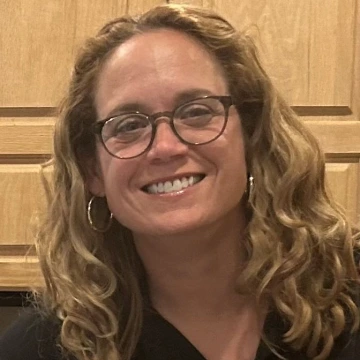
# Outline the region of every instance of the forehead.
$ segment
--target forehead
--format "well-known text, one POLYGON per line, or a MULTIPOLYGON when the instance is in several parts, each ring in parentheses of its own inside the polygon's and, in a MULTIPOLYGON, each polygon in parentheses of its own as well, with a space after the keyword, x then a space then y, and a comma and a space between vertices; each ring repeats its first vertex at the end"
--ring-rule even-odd
POLYGON ((180 94, 188 92, 193 93, 197 91, 203 95, 211 94, 216 95, 224 95, 228 93, 226 80, 221 67, 217 60, 199 41, 184 33, 174 30, 162 29, 137 35, 128 40, 114 51, 104 64, 99 76, 97 86, 95 90, 95 106, 100 117, 106 117, 112 109, 120 104, 143 102, 145 107, 150 104, 154 107, 166 107, 173 106, 180 94))

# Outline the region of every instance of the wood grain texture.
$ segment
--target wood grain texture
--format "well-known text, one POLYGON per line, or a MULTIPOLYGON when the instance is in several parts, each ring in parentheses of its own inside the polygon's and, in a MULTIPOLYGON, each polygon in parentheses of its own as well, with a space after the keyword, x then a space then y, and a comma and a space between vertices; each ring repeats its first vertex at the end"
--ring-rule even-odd
POLYGON ((75 25, 74 33, 75 47, 74 45, 75 52, 89 36, 95 35, 105 23, 115 18, 126 14, 129 0, 93 0, 89 1, 76 1, 76 17, 74 25, 75 25))
POLYGON ((311 0, 310 23, 311 26, 309 48, 310 54, 310 63, 308 69, 310 82, 309 87, 309 99, 319 105, 324 105, 330 103, 336 105, 347 105, 351 106, 351 99, 354 52, 354 34, 356 0, 334 0, 327 2, 311 0))
POLYGON ((41 288, 44 284, 40 270, 38 260, 35 256, 29 257, 13 255, 15 256, 0 256, 0 291, 30 291, 36 288, 41 288))
POLYGON ((0 245, 16 245, 33 244, 38 217, 45 208, 45 200, 43 187, 40 176, 41 166, 36 164, 22 165, 0 164, 0 192, 1 196, 0 219, 0 245))
POLYGON ((182 0, 174 1, 172 0, 168 2, 171 4, 179 4, 192 5, 202 7, 212 8, 213 5, 211 0, 182 0))
POLYGON ((342 207, 345 211, 349 219, 355 223, 360 224, 359 183, 360 180, 359 175, 359 164, 357 163, 350 164, 344 163, 328 163, 326 166, 326 178, 330 189, 335 199, 342 207))
POLYGON ((0 12, 2 20, 0 24, 0 46, 1 50, 0 65, 3 72, 0 84, 0 107, 52 107, 57 106, 63 95, 70 76, 73 62, 79 47, 87 37, 94 35, 107 21, 126 13, 128 8, 135 8, 139 11, 159 2, 154 1, 106 0, 77 1, 69 0, 54 0, 50 1, 36 0, 2 0, 0 4, 0 12))
POLYGON ((355 25, 355 43, 354 45, 355 53, 353 65, 353 89, 352 106, 352 110, 356 118, 360 121, 360 0, 358 0, 355 17, 356 20, 355 25))
POLYGON ((69 71, 68 67, 72 58, 72 49, 76 9, 73 1, 67 0, 58 1, 28 0, 2 0, 0 4, 1 23, 0 21, 1 45, 0 67, 2 71, 2 81, 0 81, 0 106, 56 106, 61 97, 62 90, 69 71))
POLYGON ((54 128, 54 118, 48 118, 36 119, 30 118, 0 118, 0 155, 33 155, 52 154, 52 139, 54 128))
POLYGON ((166 0, 128 0, 127 11, 128 14, 132 15, 136 15, 141 13, 155 6, 159 5, 166 4, 166 0))
POLYGON ((307 121, 305 123, 319 141, 324 152, 328 154, 347 155, 359 159, 360 157, 360 121, 325 121, 307 121))
POLYGON ((213 0, 213 8, 221 13, 227 18, 239 29, 245 29, 254 36, 259 46, 262 62, 277 86, 291 104, 299 106, 325 105, 351 106, 352 66, 354 51, 354 28, 356 0, 348 0, 344 1, 336 0, 324 2, 313 0, 260 0, 255 2, 251 0, 213 0))
MULTIPOLYGON (((201 6, 212 7, 225 15, 240 29, 251 28, 260 45, 263 60, 275 82, 293 105, 328 105, 351 106, 352 76, 354 53, 354 35, 356 0, 321 2, 314 0, 296 1, 260 0, 256 2, 249 0, 238 1, 234 0, 195 0, 186 2, 201 6)), ((1 48, 5 50, 0 58, 0 66, 4 70, 3 79, 0 83, 0 106, 56 106, 61 97, 69 76, 72 62, 78 47, 86 37, 94 34, 105 22, 126 12, 132 14, 141 12, 153 6, 166 3, 166 0, 114 0, 85 2, 68 0, 45 2, 41 0, 33 0, 30 7, 27 0, 5 0, 0 3, 0 13, 5 15, 0 25, 1 37, 1 48)))

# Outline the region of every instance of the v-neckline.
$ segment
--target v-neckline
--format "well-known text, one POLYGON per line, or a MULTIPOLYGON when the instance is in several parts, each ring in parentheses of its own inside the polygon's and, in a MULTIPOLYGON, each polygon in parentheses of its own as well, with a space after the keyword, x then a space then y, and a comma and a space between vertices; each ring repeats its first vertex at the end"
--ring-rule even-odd
POLYGON ((163 317, 155 310, 147 310, 144 315, 144 320, 140 342, 140 347, 139 351, 141 354, 138 359, 155 360, 165 359, 178 360, 207 360, 186 337, 172 324, 163 317))
MULTIPOLYGON (((145 360, 158 360, 162 359, 181 360, 207 360, 203 354, 197 349, 185 335, 170 322, 161 315, 155 310, 150 310, 145 313, 142 335, 140 343, 142 348, 141 354, 145 354, 145 360), (156 354, 156 357, 152 357, 151 354, 156 354)), ((254 360, 266 360, 275 359, 271 356, 272 353, 265 343, 261 340, 254 360)))

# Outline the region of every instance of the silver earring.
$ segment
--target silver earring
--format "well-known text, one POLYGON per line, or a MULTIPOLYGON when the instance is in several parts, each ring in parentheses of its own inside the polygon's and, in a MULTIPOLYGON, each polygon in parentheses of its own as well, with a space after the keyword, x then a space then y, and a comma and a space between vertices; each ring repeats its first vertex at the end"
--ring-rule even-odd
POLYGON ((88 203, 87 210, 87 217, 90 227, 95 231, 100 233, 104 233, 107 231, 108 231, 112 224, 113 219, 113 215, 112 212, 109 211, 110 214, 108 219, 104 226, 102 227, 98 227, 95 223, 92 217, 93 207, 94 201, 96 198, 100 199, 99 197, 93 196, 92 196, 88 203))
POLYGON ((254 177, 250 174, 249 173, 248 180, 248 190, 247 188, 248 196, 248 201, 251 201, 253 199, 254 191, 254 177))

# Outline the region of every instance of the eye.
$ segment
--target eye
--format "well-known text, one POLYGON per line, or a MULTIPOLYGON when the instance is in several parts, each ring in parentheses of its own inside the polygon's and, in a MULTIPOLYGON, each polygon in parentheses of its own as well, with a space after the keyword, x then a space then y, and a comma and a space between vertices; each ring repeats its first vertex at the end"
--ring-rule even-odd
POLYGON ((211 106, 211 104, 205 103, 207 104, 197 103, 191 103, 185 105, 178 109, 174 116, 175 124, 179 130, 178 126, 185 126, 189 128, 203 128, 207 126, 211 123, 215 116, 220 115, 216 108, 211 106))
POLYGON ((180 120, 193 119, 201 117, 211 117, 214 115, 214 111, 211 107, 201 104, 190 104, 181 108, 176 115, 180 120))
POLYGON ((135 134, 147 128, 150 124, 146 116, 137 114, 132 114, 130 115, 126 115, 118 116, 112 119, 111 125, 111 130, 112 136, 123 136, 135 134))

